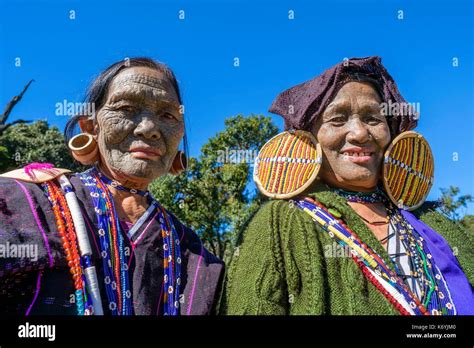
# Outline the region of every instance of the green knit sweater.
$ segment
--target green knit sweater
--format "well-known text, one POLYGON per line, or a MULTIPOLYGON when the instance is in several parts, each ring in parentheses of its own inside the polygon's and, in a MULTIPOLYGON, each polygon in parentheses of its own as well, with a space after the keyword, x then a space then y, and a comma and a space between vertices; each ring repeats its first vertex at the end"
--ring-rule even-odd
MULTIPOLYGON (((379 315, 391 315, 399 313, 375 286, 366 279, 352 258, 344 256, 344 249, 335 244, 334 240, 302 210, 283 200, 272 200, 265 203, 253 217, 243 232, 229 267, 221 300, 220 310, 222 314, 237 315, 379 315)), ((425 205, 413 212, 417 217, 443 236, 452 248, 471 285, 474 283, 474 239, 472 234, 461 226, 451 221, 425 205)), ((385 260, 394 269, 387 253, 371 231, 343 198, 332 192, 321 190, 310 195, 326 207, 338 211, 346 224, 353 230, 385 260)))

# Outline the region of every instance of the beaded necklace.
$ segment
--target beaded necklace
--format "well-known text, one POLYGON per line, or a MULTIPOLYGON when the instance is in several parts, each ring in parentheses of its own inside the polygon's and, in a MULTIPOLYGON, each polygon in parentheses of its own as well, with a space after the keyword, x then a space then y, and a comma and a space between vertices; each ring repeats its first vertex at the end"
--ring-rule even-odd
POLYGON ((311 216, 315 222, 320 223, 325 231, 343 247, 348 246, 351 250, 351 256, 365 275, 402 314, 408 315, 413 314, 417 315, 426 314, 455 314, 455 309, 452 301, 443 300, 446 298, 445 293, 450 295, 441 273, 437 267, 433 265, 426 243, 404 219, 399 212, 387 200, 388 214, 401 233, 404 243, 410 247, 410 254, 413 258, 416 271, 425 274, 429 282, 422 278, 427 288, 423 303, 413 294, 404 282, 395 272, 391 270, 377 253, 359 239, 359 237, 340 220, 331 215, 323 205, 308 197, 294 203, 311 216), (431 296, 435 290, 437 296, 431 296), (438 280, 436 285, 434 279, 438 280))
POLYGON ((339 244, 343 247, 349 247, 351 251, 351 256, 366 276, 384 295, 395 307, 401 314, 408 315, 413 314, 418 315, 427 314, 426 310, 416 297, 411 292, 403 281, 399 278, 395 272, 390 269, 378 254, 367 245, 361 241, 357 235, 345 225, 343 221, 334 217, 319 203, 306 196, 304 199, 294 202, 297 206, 310 215, 314 221, 322 225, 323 229, 339 244))
POLYGON ((86 289, 86 278, 82 271, 90 265, 90 258, 86 257, 82 258, 79 255, 77 241, 72 216, 63 194, 54 181, 48 181, 41 184, 42 188, 52 207, 59 233, 61 237, 62 245, 65 253, 68 266, 72 275, 75 291, 75 301, 78 315, 91 315, 93 312, 91 299, 88 295, 86 289))
POLYGON ((424 306, 432 314, 438 314, 451 315, 456 314, 456 309, 451 298, 449 290, 439 269, 434 265, 429 249, 424 240, 401 215, 399 209, 392 204, 381 188, 377 187, 375 191, 367 193, 346 191, 338 188, 332 188, 331 190, 351 202, 368 203, 376 203, 380 202, 385 205, 390 222, 393 224, 401 239, 406 249, 411 263, 412 275, 419 277, 418 283, 422 291, 420 298, 424 306))
POLYGON ((378 187, 377 187, 375 191, 371 192, 356 192, 344 190, 340 188, 332 188, 328 186, 329 189, 342 197, 344 197, 347 201, 351 202, 364 203, 374 203, 385 202, 387 199, 383 191, 378 187))
POLYGON ((108 178, 94 167, 79 175, 81 179, 90 191, 99 224, 99 236, 105 276, 104 280, 109 303, 109 308, 113 314, 128 315, 132 313, 131 298, 131 291, 129 287, 128 272, 128 261, 124 251, 123 242, 123 233, 120 226, 111 194, 106 185, 134 194, 138 194, 148 198, 149 204, 157 208, 156 220, 160 223, 163 242, 164 260, 164 273, 163 278, 165 290, 164 299, 164 315, 179 315, 179 300, 181 277, 181 256, 178 235, 171 219, 166 211, 152 196, 148 191, 142 191, 128 188, 119 184, 108 178))
POLYGON ((123 237, 119 229, 112 199, 110 193, 93 172, 87 173, 80 175, 81 179, 88 188, 93 202, 98 224, 98 230, 103 267, 105 288, 109 302, 109 309, 113 315, 128 315, 132 314, 131 298, 131 293, 128 282, 128 261, 123 249, 123 237))
POLYGON ((109 178, 104 174, 98 170, 94 168, 94 173, 99 176, 100 180, 107 185, 115 188, 119 190, 129 192, 133 194, 137 194, 144 197, 148 197, 151 193, 149 191, 145 191, 134 189, 128 188, 120 184, 116 181, 109 178))
POLYGON ((456 315, 456 309, 452 300, 449 290, 442 274, 431 255, 429 248, 425 240, 418 233, 403 217, 400 213, 398 208, 394 207, 393 204, 388 203, 387 206, 388 213, 406 249, 411 262, 414 276, 419 276, 420 280, 418 282, 421 289, 421 294, 420 299, 426 309, 434 315, 456 315))

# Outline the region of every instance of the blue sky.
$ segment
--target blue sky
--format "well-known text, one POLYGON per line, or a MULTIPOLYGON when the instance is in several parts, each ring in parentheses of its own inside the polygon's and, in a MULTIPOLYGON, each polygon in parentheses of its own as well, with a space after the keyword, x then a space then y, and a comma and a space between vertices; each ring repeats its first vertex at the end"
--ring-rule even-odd
MULTIPOLYGON (((455 184, 464 193, 474 194, 473 85, 473 6, 471 1, 264 1, 170 1, 73 1, 14 1, 0 0, 0 109, 32 78, 36 80, 10 118, 44 119, 63 130, 67 117, 55 115, 55 104, 64 101, 80 102, 89 83, 100 71, 115 61, 131 56, 149 56, 166 63, 175 71, 182 89, 192 156, 198 155, 200 148, 210 136, 223 129, 224 119, 232 115, 258 113, 270 115, 267 110, 276 95, 283 90, 313 77, 347 57, 379 55, 407 101, 421 103, 421 118, 417 130, 425 136, 431 144, 436 161, 435 182, 429 198, 434 199, 439 196, 439 188, 455 184), (185 20, 179 20, 179 10, 184 10, 185 20), (14 66, 16 57, 21 58, 21 67, 14 66), (234 67, 234 57, 239 57, 240 67, 234 67), (453 67, 453 57, 458 57, 459 66, 453 67), (294 20, 287 18, 290 10, 294 10, 294 20), (403 10, 403 19, 398 19, 398 10, 403 10), (71 9, 75 12, 75 19, 69 19, 71 9), (458 153, 458 161, 453 161, 453 152, 458 153)), ((280 117, 272 115, 276 125, 283 127, 280 117)), ((472 203, 467 211, 473 215, 474 207, 472 203)))

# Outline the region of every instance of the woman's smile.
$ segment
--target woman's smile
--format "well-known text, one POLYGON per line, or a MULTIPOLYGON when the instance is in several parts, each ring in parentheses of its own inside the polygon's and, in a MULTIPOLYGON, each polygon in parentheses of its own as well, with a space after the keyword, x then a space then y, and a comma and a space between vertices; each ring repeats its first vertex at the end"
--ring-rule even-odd
POLYGON ((342 156, 343 160, 349 161, 353 163, 360 164, 368 163, 374 159, 374 151, 368 150, 370 149, 356 148, 348 148, 340 152, 340 156, 342 156))

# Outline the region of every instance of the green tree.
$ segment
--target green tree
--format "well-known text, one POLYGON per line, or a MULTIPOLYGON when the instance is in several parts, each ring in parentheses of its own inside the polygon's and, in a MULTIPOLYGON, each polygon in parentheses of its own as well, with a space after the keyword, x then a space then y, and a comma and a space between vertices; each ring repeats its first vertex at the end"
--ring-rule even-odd
POLYGON ((474 215, 466 215, 462 218, 461 222, 464 226, 474 234, 474 215))
POLYGON ((45 162, 52 163, 54 166, 74 170, 72 171, 82 170, 82 166, 78 162, 74 161, 67 148, 62 134, 56 126, 49 127, 47 121, 37 121, 29 125, 25 124, 18 124, 8 128, 0 137, 0 172, 3 172, 22 167, 32 162, 45 162))
POLYGON ((441 212, 445 214, 449 218, 457 222, 462 221, 463 217, 461 210, 461 208, 466 208, 468 203, 473 202, 473 198, 470 194, 464 195, 460 195, 460 189, 454 186, 450 186, 448 189, 444 188, 440 189, 442 193, 441 199, 442 205, 440 208, 441 212))
POLYGON ((238 231, 259 206, 262 198, 250 182, 253 168, 253 161, 262 145, 278 132, 278 128, 272 123, 271 118, 260 115, 252 115, 248 117, 238 115, 225 120, 225 130, 210 138, 202 148, 200 158, 190 158, 187 173, 177 176, 165 176, 154 181, 151 185, 150 190, 158 200, 184 223, 198 233, 212 252, 222 259, 227 260, 231 254, 235 235, 234 231, 238 231))

